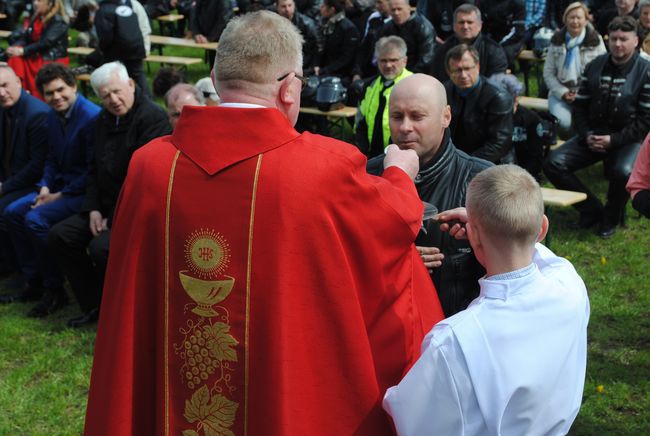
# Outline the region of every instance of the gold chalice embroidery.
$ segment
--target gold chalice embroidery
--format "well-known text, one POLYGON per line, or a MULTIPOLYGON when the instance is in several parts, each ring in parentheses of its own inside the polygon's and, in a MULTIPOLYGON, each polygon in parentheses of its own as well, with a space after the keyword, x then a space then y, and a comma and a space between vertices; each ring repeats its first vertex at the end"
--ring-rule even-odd
POLYGON ((218 313, 211 307, 222 301, 230 294, 235 281, 233 277, 224 275, 214 279, 222 273, 228 265, 230 260, 230 252, 229 247, 222 235, 212 230, 201 229, 192 233, 185 244, 185 257, 190 270, 179 271, 179 276, 182 286, 187 293, 198 305, 191 311, 203 317, 215 317, 218 313), (190 271, 199 277, 190 276, 190 271))
POLYGON ((228 310, 223 306, 218 305, 230 295, 236 279, 223 274, 230 261, 230 248, 224 237, 219 233, 210 229, 199 229, 190 234, 185 244, 184 251, 186 263, 189 269, 179 271, 180 282, 187 295, 197 304, 190 311, 199 316, 196 320, 188 319, 185 328, 181 327, 179 331, 183 336, 182 342, 173 345, 175 352, 183 362, 180 369, 180 375, 187 387, 194 391, 190 399, 185 402, 184 416, 195 428, 185 430, 182 434, 197 435, 202 429, 205 435, 218 434, 233 434, 229 429, 234 422, 239 404, 227 398, 237 389, 231 383, 232 377, 238 358, 235 348, 239 343, 230 332, 230 319, 228 310))

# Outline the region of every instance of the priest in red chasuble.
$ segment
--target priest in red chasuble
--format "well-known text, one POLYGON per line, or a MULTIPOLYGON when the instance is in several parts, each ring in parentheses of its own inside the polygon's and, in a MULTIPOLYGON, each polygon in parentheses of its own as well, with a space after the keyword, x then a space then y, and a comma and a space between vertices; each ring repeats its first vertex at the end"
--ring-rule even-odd
POLYGON ((392 427, 380 404, 387 387, 396 384, 418 357, 422 338, 442 316, 435 290, 413 243, 421 223, 422 206, 412 181, 419 167, 416 152, 389 149, 382 178, 366 175, 364 156, 352 146, 330 138, 294 131, 301 91, 301 36, 286 18, 263 10, 230 21, 219 42, 214 73, 216 89, 225 104, 219 107, 184 107, 173 135, 156 139, 134 154, 116 214, 98 332, 85 430, 88 435, 391 435, 392 427))

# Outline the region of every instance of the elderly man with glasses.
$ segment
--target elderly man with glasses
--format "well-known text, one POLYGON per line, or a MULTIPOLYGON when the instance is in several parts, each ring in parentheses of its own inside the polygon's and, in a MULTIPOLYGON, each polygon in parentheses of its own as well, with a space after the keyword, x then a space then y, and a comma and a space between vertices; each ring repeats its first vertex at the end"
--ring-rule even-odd
POLYGON ((443 316, 436 294, 413 243, 421 224, 423 208, 412 182, 418 168, 416 151, 388 148, 383 178, 365 173, 366 158, 348 143, 294 130, 300 104, 302 65, 302 37, 288 19, 268 11, 259 11, 233 19, 222 33, 212 74, 222 103, 219 107, 185 107, 172 136, 157 139, 134 154, 117 211, 94 362, 85 432, 94 435, 122 434, 195 433, 270 435, 392 434, 392 428, 380 405, 382 393, 417 359, 423 334, 443 316))

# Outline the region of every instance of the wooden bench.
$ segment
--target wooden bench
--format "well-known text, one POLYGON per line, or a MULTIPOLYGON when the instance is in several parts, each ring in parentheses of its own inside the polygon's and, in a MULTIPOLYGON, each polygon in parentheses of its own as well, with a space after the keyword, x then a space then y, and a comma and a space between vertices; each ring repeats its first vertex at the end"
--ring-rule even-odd
POLYGON ((173 23, 181 20, 185 17, 181 14, 170 14, 166 15, 162 15, 155 18, 158 22, 173 23))
POLYGON ((555 150, 561 147, 565 142, 564 140, 558 138, 556 143, 550 146, 550 150, 555 150))
POLYGON ((567 207, 586 200, 587 196, 586 193, 541 187, 545 206, 552 206, 567 207))
POLYGON ((82 56, 86 56, 88 55, 94 51, 94 49, 90 47, 68 47, 67 52, 68 50, 68 54, 72 54, 82 56))
POLYGON ((537 110, 542 111, 548 111, 548 100, 546 99, 534 97, 522 96, 519 99, 519 103, 520 105, 528 108, 537 110))
POLYGON ((76 75, 76 77, 77 81, 81 83, 80 84, 81 91, 84 96, 88 96, 88 88, 90 81, 90 74, 80 74, 76 75))
POLYGON ((543 80, 542 75, 540 71, 540 67, 543 63, 545 59, 537 57, 532 50, 522 50, 517 57, 518 62, 519 60, 520 70, 523 72, 526 92, 527 96, 529 93, 529 81, 530 63, 534 66, 535 70, 535 74, 537 79, 538 85, 543 80))
POLYGON ((159 35, 151 35, 149 36, 151 44, 156 46, 159 55, 163 55, 163 46, 173 46, 187 48, 195 48, 204 50, 204 59, 206 63, 210 63, 209 51, 216 51, 219 42, 198 43, 192 39, 186 38, 171 37, 159 35))
POLYGON ((329 132, 335 128, 338 128, 340 133, 339 139, 342 139, 344 134, 345 120, 350 117, 354 117, 357 111, 356 107, 345 106, 341 108, 328 111, 322 111, 313 107, 300 107, 300 113, 319 116, 326 117, 328 123, 327 128, 328 132, 321 132, 329 134, 329 132))
POLYGON ((185 67, 203 62, 203 60, 199 58, 187 57, 170 56, 152 55, 151 54, 145 58, 145 62, 166 64, 169 65, 179 65, 185 67))
POLYGON ((149 36, 152 44, 161 45, 176 46, 181 47, 202 49, 207 50, 216 50, 218 46, 218 42, 198 43, 192 39, 172 37, 157 35, 151 35, 149 36))
POLYGON ((322 111, 316 108, 312 107, 300 107, 300 113, 339 118, 355 117, 357 109, 356 107, 345 106, 341 108, 329 111, 322 111))
POLYGON ((544 58, 540 58, 536 56, 532 50, 522 50, 517 57, 518 60, 520 60, 539 63, 543 63, 545 60, 544 58))
POLYGON ((184 19, 185 17, 180 14, 170 14, 166 15, 163 15, 155 18, 156 21, 158 21, 160 33, 164 36, 164 29, 166 25, 170 26, 174 23, 184 19))
MULTIPOLYGON (((203 62, 203 60, 199 58, 155 55, 149 55, 144 60, 145 62, 166 64, 173 65, 179 65, 183 67, 203 62)), ((68 54, 73 54, 83 56, 87 56, 95 50, 88 47, 68 47, 68 54)))
MULTIPOLYGON (((558 207, 568 207, 586 200, 587 196, 586 193, 548 188, 542 187, 541 189, 544 202, 546 215, 550 218, 550 211, 549 206, 558 207)), ((545 241, 546 246, 550 248, 551 242, 551 226, 549 226, 545 241)))

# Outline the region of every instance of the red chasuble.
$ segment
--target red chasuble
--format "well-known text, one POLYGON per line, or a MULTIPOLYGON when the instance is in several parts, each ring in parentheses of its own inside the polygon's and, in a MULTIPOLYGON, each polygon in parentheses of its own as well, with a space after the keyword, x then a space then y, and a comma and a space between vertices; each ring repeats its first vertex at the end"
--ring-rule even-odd
POLYGON ((443 315, 429 276, 412 243, 421 223, 422 206, 412 182, 403 171, 390 167, 381 178, 365 174, 365 158, 352 146, 326 137, 298 133, 276 109, 199 108, 185 107, 174 135, 155 140, 134 154, 117 209, 97 339, 85 429, 87 435, 302 435, 391 434, 392 428, 380 405, 385 389, 397 383, 418 357, 422 337, 443 315))

